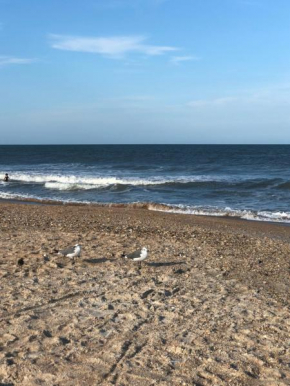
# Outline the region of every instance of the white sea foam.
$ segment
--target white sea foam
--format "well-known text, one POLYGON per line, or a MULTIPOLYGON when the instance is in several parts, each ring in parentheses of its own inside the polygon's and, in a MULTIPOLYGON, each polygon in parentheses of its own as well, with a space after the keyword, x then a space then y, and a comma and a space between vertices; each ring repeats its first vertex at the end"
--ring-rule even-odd
POLYGON ((44 197, 40 197, 35 195, 21 194, 12 193, 0 192, 0 199, 7 200, 15 200, 19 201, 24 200, 22 201, 40 202, 38 203, 45 202, 71 204, 91 204, 91 202, 83 200, 67 199, 58 198, 44 197))
POLYGON ((44 184, 45 188, 50 189, 63 191, 64 190, 88 190, 95 189, 99 187, 103 187, 102 185, 82 184, 65 183, 55 182, 47 182, 44 184))
POLYGON ((278 211, 274 212, 266 211, 259 211, 256 213, 250 212, 244 215, 242 218, 248 220, 266 221, 271 222, 285 222, 290 223, 290 212, 282 212, 278 211))
MULTIPOLYGON (((227 208, 222 209, 214 207, 208 207, 176 205, 158 204, 151 203, 147 204, 138 203, 124 204, 107 204, 103 203, 102 205, 118 206, 119 205, 138 207, 146 208, 153 211, 158 211, 170 213, 185 214, 204 216, 225 217, 234 217, 246 220, 285 223, 290 223, 290 212, 285 212, 277 211, 273 212, 267 211, 258 211, 242 210, 227 208)), ((77 200, 56 198, 52 199, 48 197, 39 197, 31 195, 0 192, 0 199, 15 200, 46 201, 71 204, 73 203, 80 204, 91 204, 92 202, 81 200, 77 200)), ((99 204, 101 203, 95 202, 92 204, 99 204)))
POLYGON ((152 204, 149 208, 149 210, 170 212, 170 213, 187 214, 204 216, 225 217, 234 217, 247 220, 255 221, 278 222, 286 223, 290 223, 290 212, 282 212, 278 211, 274 212, 266 211, 260 211, 242 210, 227 208, 222 209, 214 207, 209 207, 205 208, 201 207, 184 206, 180 205, 174 206, 156 205, 152 204))
POLYGON ((4 199, 11 200, 15 199, 18 200, 24 199, 25 200, 41 200, 41 198, 31 195, 24 194, 8 193, 4 192, 0 192, 0 199, 4 199))
POLYGON ((118 184, 123 185, 141 186, 160 185, 174 183, 179 183, 184 184, 194 182, 201 182, 222 181, 224 178, 212 176, 195 176, 189 177, 185 176, 175 177, 163 177, 141 178, 134 178, 130 177, 120 178, 113 176, 104 177, 86 176, 78 177, 74 175, 43 174, 24 173, 14 173, 11 176, 11 181, 18 182, 44 184, 46 188, 51 189, 63 190, 76 189, 94 189, 118 184))

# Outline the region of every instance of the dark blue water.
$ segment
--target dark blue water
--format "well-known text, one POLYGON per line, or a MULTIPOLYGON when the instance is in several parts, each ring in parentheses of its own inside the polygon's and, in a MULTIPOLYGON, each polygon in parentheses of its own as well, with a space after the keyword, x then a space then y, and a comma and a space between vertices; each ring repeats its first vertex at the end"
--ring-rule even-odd
POLYGON ((189 213, 238 216, 249 219, 290 222, 290 145, 281 146, 189 145, 137 145, 127 146, 81 145, 77 146, 0 146, 0 177, 7 171, 12 179, 9 183, 0 182, 0 199, 21 199, 26 198, 72 202, 121 203, 147 202, 167 205, 169 210, 189 213))

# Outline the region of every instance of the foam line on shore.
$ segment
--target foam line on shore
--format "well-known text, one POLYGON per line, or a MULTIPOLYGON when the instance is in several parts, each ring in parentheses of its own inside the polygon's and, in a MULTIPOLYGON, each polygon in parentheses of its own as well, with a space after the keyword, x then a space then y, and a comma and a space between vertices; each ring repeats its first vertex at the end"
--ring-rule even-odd
POLYGON ((118 208, 124 208, 139 209, 171 213, 204 216, 223 217, 227 217, 253 221, 275 222, 280 223, 290 223, 290 212, 274 211, 276 212, 266 211, 259 211, 243 210, 228 208, 206 207, 194 206, 172 205, 161 203, 144 202, 122 203, 94 203, 86 201, 68 200, 54 199, 34 197, 23 195, 11 194, 2 192, 0 195, 0 199, 7 201, 42 204, 49 205, 76 205, 80 206, 87 205, 107 207, 118 208))

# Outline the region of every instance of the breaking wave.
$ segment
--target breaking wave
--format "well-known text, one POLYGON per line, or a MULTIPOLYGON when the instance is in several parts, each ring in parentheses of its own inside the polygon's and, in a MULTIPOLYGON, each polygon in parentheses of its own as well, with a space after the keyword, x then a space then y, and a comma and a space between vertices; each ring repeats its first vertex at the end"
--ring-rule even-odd
POLYGON ((162 186, 162 185, 178 189, 186 189, 202 187, 206 186, 211 187, 221 187, 228 186, 233 188, 235 187, 242 189, 252 189, 265 188, 271 185, 280 187, 282 188, 284 184, 288 187, 287 183, 281 183, 281 179, 274 179, 244 178, 232 176, 207 176, 203 175, 197 176, 188 176, 164 177, 155 176, 148 178, 120 177, 112 176, 105 177, 103 176, 82 176, 50 174, 33 174, 14 173, 10 183, 37 184, 43 185, 46 189, 63 191, 74 190, 84 190, 101 189, 113 186, 162 186))
POLYGON ((103 187, 103 185, 98 184, 100 185, 94 184, 96 185, 90 184, 68 183, 58 182, 57 182, 46 182, 44 185, 45 188, 49 189, 65 191, 66 190, 88 190, 95 189, 103 187))
POLYGON ((14 183, 20 183, 43 184, 45 188, 59 190, 69 190, 84 189, 82 190, 96 189, 113 185, 149 186, 152 185, 184 184, 210 182, 220 182, 224 178, 203 176, 185 177, 169 177, 135 178, 131 177, 123 178, 119 178, 114 176, 104 177, 91 177, 93 176, 78 177, 74 175, 36 174, 28 174, 14 173, 13 177, 10 181, 14 183))
POLYGON ((263 211, 243 210, 228 208, 207 207, 195 206, 183 206, 181 205, 171 206, 155 204, 149 204, 148 210, 162 211, 179 214, 187 214, 203 216, 227 217, 238 218, 246 220, 259 221, 275 222, 290 223, 290 212, 278 211, 263 211))
POLYGON ((175 205, 147 202, 119 203, 107 203, 93 202, 69 199, 66 200, 60 199, 43 198, 24 194, 13 194, 2 192, 0 192, 0 199, 26 202, 44 204, 56 204, 63 205, 61 204, 75 205, 89 205, 107 207, 139 209, 177 214, 188 215, 204 216, 223 217, 234 218, 253 221, 259 221, 283 223, 290 223, 290 212, 280 211, 258 211, 233 209, 228 207, 224 208, 195 206, 175 205))

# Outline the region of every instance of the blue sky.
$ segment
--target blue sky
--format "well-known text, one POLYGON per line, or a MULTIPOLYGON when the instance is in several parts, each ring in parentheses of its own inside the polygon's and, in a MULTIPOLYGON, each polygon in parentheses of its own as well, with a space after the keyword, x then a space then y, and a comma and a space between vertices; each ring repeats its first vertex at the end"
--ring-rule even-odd
POLYGON ((258 143, 290 143, 290 0, 136 0, 0 0, 0 127, 2 144, 25 143, 258 143))

